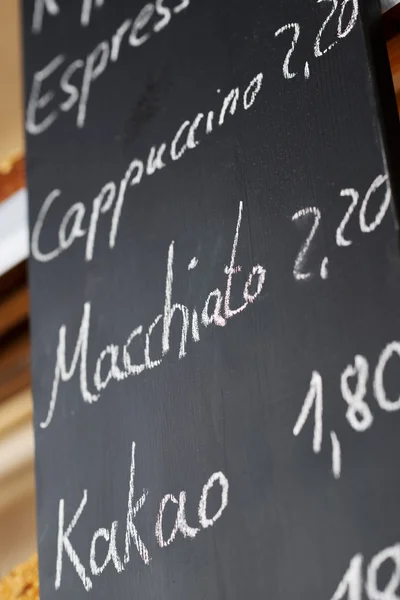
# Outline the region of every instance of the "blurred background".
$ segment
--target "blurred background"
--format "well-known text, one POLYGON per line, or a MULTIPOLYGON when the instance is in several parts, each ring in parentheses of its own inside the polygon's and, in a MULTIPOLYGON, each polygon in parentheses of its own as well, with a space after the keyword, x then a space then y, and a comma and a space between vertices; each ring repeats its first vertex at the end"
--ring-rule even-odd
POLYGON ((29 328, 29 308, 26 259, 28 252, 28 244, 24 163, 21 66, 22 62, 18 0, 0 0, 0 578, 14 566, 29 557, 35 550, 35 518, 34 449, 32 422, 32 399, 30 385, 29 328))
MULTIPOLYGON (((34 461, 34 444, 32 422, 33 404, 31 390, 29 328, 29 298, 27 278, 28 235, 27 212, 27 200, 24 169, 24 147, 22 101, 22 53, 18 0, 0 0, 0 578, 17 564, 28 559, 36 550, 34 461)), ((400 105, 400 4, 383 13, 383 20, 398 105, 400 105)), ((399 0, 382 0, 386 7, 399 0)))

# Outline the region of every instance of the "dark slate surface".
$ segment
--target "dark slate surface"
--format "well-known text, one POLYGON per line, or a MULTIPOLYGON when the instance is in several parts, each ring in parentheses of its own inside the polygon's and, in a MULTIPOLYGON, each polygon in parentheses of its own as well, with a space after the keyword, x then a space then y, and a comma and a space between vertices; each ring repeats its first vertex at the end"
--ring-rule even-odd
POLYGON ((24 2, 25 86, 28 112, 27 157, 33 255, 30 262, 39 552, 42 599, 164 598, 173 600, 374 598, 400 570, 398 517, 400 501, 399 366, 400 314, 400 270, 395 218, 397 117, 383 42, 379 35, 379 2, 342 2, 239 0, 159 0, 137 19, 143 5, 138 1, 108 0, 91 10, 89 24, 81 27, 81 2, 24 2), (163 513, 164 541, 179 524, 174 541, 162 548, 157 542, 155 524, 164 495, 172 493, 163 513), (165 143, 162 168, 146 175, 149 152, 165 143), (117 61, 109 56, 112 36, 126 22, 117 61), (175 523, 178 497, 186 491, 186 516, 175 523), (351 592, 336 590, 350 565, 351 592), (188 337, 180 352, 183 312, 188 321, 188 337), (310 410, 302 431, 299 416, 307 396, 310 410), (223 124, 218 125, 223 102, 234 89, 223 124), (176 147, 178 161, 171 158, 171 143, 186 120, 176 147), (94 532, 101 529, 92 563, 90 553, 94 532), (221 474, 208 493, 203 488, 214 473, 221 474), (112 555, 102 574, 95 574, 111 549, 112 555), (212 132, 205 133, 210 110, 214 111, 212 132), (225 504, 219 482, 230 482, 225 504), (169 300, 178 306, 169 326, 169 300), (212 292, 205 321, 201 318, 208 295, 212 292), (199 112, 198 129, 187 135, 199 112))

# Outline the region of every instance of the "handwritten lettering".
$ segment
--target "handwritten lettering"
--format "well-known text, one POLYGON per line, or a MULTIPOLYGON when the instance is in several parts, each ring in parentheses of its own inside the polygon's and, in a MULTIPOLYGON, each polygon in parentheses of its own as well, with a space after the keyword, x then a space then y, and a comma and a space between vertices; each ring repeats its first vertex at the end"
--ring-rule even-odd
MULTIPOLYGON (((355 432, 362 433, 371 428, 374 422, 374 417, 371 409, 366 400, 370 375, 369 361, 363 356, 358 353, 352 362, 346 366, 340 376, 340 389, 343 399, 347 406, 345 416, 348 423, 355 432)), ((313 371, 308 391, 298 418, 293 429, 293 433, 296 437, 302 432, 314 405, 314 423, 313 450, 316 455, 321 451, 323 439, 323 418, 324 414, 323 383, 322 377, 318 371, 313 371)), ((374 374, 372 387, 375 398, 380 409, 386 412, 396 412, 400 410, 400 398, 389 399, 384 381, 388 363, 400 358, 400 341, 393 341, 385 346, 378 359, 374 374)), ((332 450, 332 471, 335 478, 339 479, 341 475, 341 447, 339 439, 335 431, 330 431, 332 450)))
MULTIPOLYGON (((140 535, 135 522, 136 517, 141 510, 145 510, 145 502, 150 493, 148 489, 143 489, 139 498, 135 500, 136 470, 136 442, 132 443, 128 501, 125 535, 125 553, 122 561, 118 547, 117 534, 120 523, 116 519, 109 528, 101 527, 94 532, 90 544, 89 569, 85 567, 83 558, 79 556, 73 545, 73 535, 75 528, 79 528, 79 522, 88 503, 88 490, 83 491, 83 497, 68 527, 65 530, 65 500, 61 499, 59 503, 59 519, 58 526, 55 589, 60 589, 62 581, 62 575, 64 567, 64 555, 68 558, 85 590, 90 591, 93 587, 93 577, 100 576, 111 562, 119 575, 132 560, 131 548, 132 542, 136 550, 136 554, 144 565, 149 565, 152 558, 149 553, 147 546, 140 535), (97 550, 101 539, 108 545, 106 556, 101 565, 97 556, 97 550)), ((213 526, 222 516, 228 505, 229 482, 225 475, 220 471, 211 475, 203 488, 198 504, 198 510, 199 526, 193 527, 188 525, 186 517, 186 510, 187 494, 184 490, 179 493, 179 500, 172 494, 166 494, 161 500, 156 518, 156 522, 154 530, 156 542, 160 548, 166 548, 174 541, 179 531, 184 539, 194 540, 201 531, 213 526), (170 501, 177 506, 177 515, 171 532, 165 537, 163 526, 163 517, 165 508, 170 501), (219 508, 212 517, 208 515, 208 494, 212 487, 218 483, 221 489, 221 500, 219 508)))
MULTIPOLYGON (((85 303, 78 336, 74 345, 70 367, 67 366, 67 328, 65 324, 60 328, 56 359, 56 364, 50 401, 46 417, 40 424, 41 428, 47 428, 52 421, 58 397, 60 384, 70 381, 79 368, 80 391, 84 402, 91 404, 98 400, 102 391, 106 389, 112 380, 119 382, 130 376, 137 376, 146 369, 152 369, 160 365, 163 359, 170 351, 170 339, 173 320, 180 318, 180 343, 178 356, 181 360, 187 353, 188 337, 191 325, 194 342, 199 341, 200 335, 197 309, 190 310, 187 306, 173 301, 174 257, 175 244, 171 242, 168 250, 163 313, 157 316, 147 329, 144 345, 144 362, 139 365, 132 365, 129 350, 134 341, 139 345, 143 335, 143 325, 136 327, 130 335, 122 349, 117 344, 110 344, 101 352, 97 360, 93 381, 96 392, 90 392, 87 375, 87 359, 92 306, 90 302, 85 303), (151 336, 154 328, 162 321, 162 343, 155 360, 150 357, 151 336), (118 365, 119 357, 123 356, 123 370, 118 365), (108 370, 105 372, 104 363, 109 360, 108 370)), ((205 328, 211 325, 224 326, 228 320, 245 310, 262 292, 266 278, 266 270, 258 264, 252 267, 243 290, 242 297, 244 301, 238 308, 231 308, 231 295, 234 275, 241 271, 242 267, 236 264, 236 255, 244 204, 240 202, 238 216, 229 267, 225 267, 226 287, 224 298, 219 288, 207 296, 202 313, 202 323, 205 328), (257 285, 251 294, 249 290, 255 276, 257 280, 257 285), (213 311, 209 309, 211 298, 216 299, 213 311)))
MULTIPOLYGON (((34 74, 30 92, 26 120, 26 130, 31 135, 39 135, 46 131, 60 116, 60 110, 66 113, 78 105, 76 122, 77 128, 83 128, 86 121, 88 104, 94 82, 114 63, 118 61, 124 39, 131 48, 138 48, 166 27, 174 14, 178 14, 190 6, 190 0, 185 0, 170 9, 166 7, 163 0, 158 0, 154 3, 147 3, 134 19, 125 19, 111 35, 109 39, 101 40, 87 56, 68 63, 68 57, 61 54, 54 58, 45 66, 34 74), (59 81, 59 91, 68 96, 57 103, 55 100, 56 92, 54 88, 41 95, 43 85, 48 85, 48 80, 53 76, 57 76, 59 81), (72 80, 80 70, 83 74, 80 83, 73 84, 72 80), (61 65, 66 63, 67 67, 60 73, 61 65), (44 116, 37 115, 47 108, 48 109, 44 116)), ((32 27, 33 33, 41 34, 45 12, 52 17, 60 15, 61 9, 57 0, 35 0, 32 27)), ((89 25, 93 8, 101 8, 106 0, 82 0, 81 24, 84 28, 89 25)))
MULTIPOLYGON (((41 246, 41 238, 48 214, 50 219, 53 204, 62 194, 62 190, 56 189, 49 193, 40 210, 33 227, 31 246, 32 257, 39 262, 48 262, 56 258, 70 247, 73 243, 81 238, 86 237, 85 260, 90 262, 94 256, 98 222, 102 215, 111 214, 111 222, 109 230, 109 248, 115 248, 120 220, 128 189, 139 185, 145 175, 150 176, 167 165, 167 155, 174 161, 181 159, 186 151, 195 149, 200 143, 200 125, 204 122, 203 113, 199 113, 192 121, 186 120, 180 126, 169 147, 164 143, 157 147, 151 147, 147 160, 143 161, 137 158, 132 160, 120 182, 109 182, 104 185, 100 192, 92 202, 90 211, 82 204, 78 203, 68 210, 68 218, 60 223, 58 235, 59 239, 58 247, 45 251, 41 246), (65 231, 70 219, 75 221, 67 239, 65 231), (86 218, 90 224, 83 225, 86 218)), ((243 105, 247 111, 254 103, 262 84, 262 74, 257 74, 243 92, 243 105)), ((223 124, 227 112, 233 115, 238 105, 239 92, 237 87, 224 98, 219 115, 219 122, 223 124)), ((95 71, 91 68, 91 77, 95 71)), ((207 119, 206 128, 210 125, 207 119)), ((229 276, 233 276, 233 271, 229 276)))

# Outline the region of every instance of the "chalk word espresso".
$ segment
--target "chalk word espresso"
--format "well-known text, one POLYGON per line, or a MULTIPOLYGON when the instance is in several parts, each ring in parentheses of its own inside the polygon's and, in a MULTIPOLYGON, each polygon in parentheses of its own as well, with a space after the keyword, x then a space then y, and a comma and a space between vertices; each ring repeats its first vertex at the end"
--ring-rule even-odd
MULTIPOLYGON (((84 402, 93 403, 99 399, 101 391, 107 387, 111 380, 122 381, 128 377, 141 374, 145 369, 151 369, 160 365, 164 356, 170 351, 170 333, 173 316, 177 312, 181 312, 182 322, 179 355, 179 360, 185 356, 190 328, 193 341, 200 342, 200 322, 205 327, 213 325, 224 327, 229 319, 243 311, 261 294, 266 278, 266 269, 259 265, 254 265, 250 271, 243 289, 242 295, 244 302, 237 308, 231 308, 231 293, 233 276, 241 271, 241 266, 235 264, 237 248, 243 211, 243 202, 240 202, 237 222, 229 266, 225 266, 226 282, 225 296, 218 288, 209 293, 205 302, 200 317, 196 307, 191 310, 186 306, 173 302, 172 298, 174 253, 174 241, 170 244, 168 252, 164 307, 163 312, 156 316, 143 336, 143 325, 138 326, 132 331, 122 349, 123 370, 118 364, 121 348, 114 344, 108 345, 100 354, 97 360, 93 380, 97 393, 89 392, 87 380, 87 362, 91 307, 89 302, 85 303, 78 337, 74 347, 72 361, 68 368, 66 358, 66 338, 67 330, 65 325, 60 326, 56 363, 50 402, 46 419, 40 423, 41 428, 47 428, 52 420, 57 400, 60 383, 70 381, 77 370, 79 361, 80 390, 84 402), (129 348, 134 341, 138 341, 140 337, 144 338, 144 361, 140 364, 132 364, 129 348), (161 357, 154 359, 150 350, 152 334, 157 325, 162 326, 161 357)), ((195 256, 188 265, 189 270, 195 269, 198 261, 195 256)))
MULTIPOLYGON (((187 523, 186 514, 186 491, 181 491, 178 498, 171 494, 167 494, 161 499, 154 529, 155 538, 159 547, 163 548, 169 546, 175 539, 178 533, 184 538, 194 539, 202 530, 212 526, 222 515, 228 504, 228 497, 229 485, 228 480, 222 472, 216 472, 211 476, 203 487, 198 504, 198 527, 192 527, 187 523), (176 518, 172 529, 167 538, 164 530, 163 521, 165 509, 169 503, 176 506, 176 518), (208 494, 214 486, 219 486, 221 490, 220 506, 213 516, 209 516, 208 503, 208 494)), ((126 520, 124 558, 120 557, 117 546, 117 534, 119 522, 114 520, 109 529, 102 527, 94 532, 91 540, 89 561, 91 574, 95 576, 101 575, 111 561, 117 573, 121 573, 130 561, 132 542, 144 564, 149 565, 151 558, 147 547, 140 536, 135 523, 135 518, 143 507, 149 494, 148 489, 143 489, 141 496, 135 500, 135 442, 133 442, 131 459, 128 504, 126 520), (109 546, 102 561, 99 565, 99 555, 104 542, 109 546)), ((88 574, 88 570, 84 565, 73 546, 70 538, 80 519, 88 501, 88 492, 84 489, 83 498, 67 528, 65 522, 65 500, 61 498, 59 505, 55 589, 60 589, 63 567, 63 562, 65 554, 69 558, 86 591, 90 591, 93 586, 92 578, 88 574)))
MULTIPOLYGON (((80 128, 84 127, 89 99, 93 83, 103 74, 112 63, 116 63, 120 56, 121 47, 126 37, 128 46, 135 48, 140 47, 169 24, 173 16, 188 8, 191 0, 179 0, 171 7, 166 6, 163 0, 156 0, 156 3, 146 3, 135 18, 128 18, 123 21, 109 38, 101 40, 92 51, 84 57, 69 62, 67 55, 60 54, 55 57, 45 66, 34 74, 27 110, 26 121, 27 132, 32 135, 39 135, 48 129, 60 116, 60 111, 67 113, 77 105, 76 125, 80 128), (42 94, 42 86, 53 74, 59 78, 59 91, 64 95, 60 100, 54 100, 57 95, 54 89, 49 89, 42 94), (36 115, 50 105, 43 117, 36 115)), ((36 34, 41 32, 45 6, 49 15, 56 16, 62 11, 55 0, 36 0, 33 17, 32 30, 36 34)), ((89 24, 92 0, 83 0, 81 21, 82 27, 89 24)), ((103 5, 105 0, 96 0, 97 6, 103 5)))

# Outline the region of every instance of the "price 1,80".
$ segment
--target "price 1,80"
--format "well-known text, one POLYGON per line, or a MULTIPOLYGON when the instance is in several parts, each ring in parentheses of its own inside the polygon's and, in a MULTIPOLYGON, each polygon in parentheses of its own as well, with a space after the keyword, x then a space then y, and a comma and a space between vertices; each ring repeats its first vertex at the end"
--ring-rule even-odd
MULTIPOLYGON (((340 377, 340 388, 343 399, 347 406, 346 418, 351 427, 358 432, 364 432, 372 426, 374 419, 373 413, 365 400, 368 388, 370 367, 367 359, 361 355, 356 355, 353 363, 346 366, 340 377)), ((306 423, 314 407, 313 451, 317 454, 321 451, 323 436, 323 380, 321 374, 317 371, 313 371, 308 391, 298 418, 293 429, 293 435, 298 436, 306 423)), ((389 362, 396 354, 400 359, 400 342, 394 341, 386 346, 380 355, 374 373, 372 387, 375 398, 379 407, 386 412, 400 411, 400 396, 396 399, 389 398, 384 384, 385 372, 389 362)), ((341 474, 341 447, 336 433, 332 430, 330 434, 332 446, 332 470, 335 478, 339 478, 341 474)))

